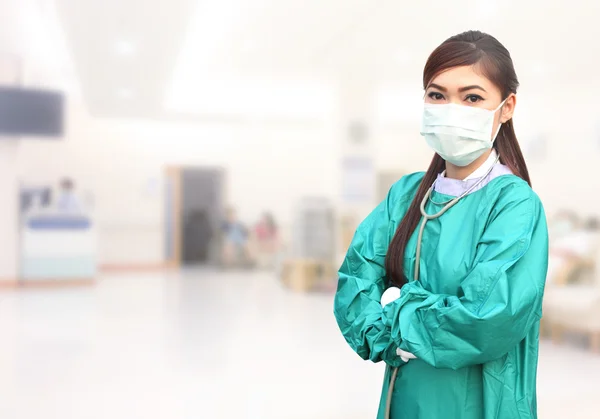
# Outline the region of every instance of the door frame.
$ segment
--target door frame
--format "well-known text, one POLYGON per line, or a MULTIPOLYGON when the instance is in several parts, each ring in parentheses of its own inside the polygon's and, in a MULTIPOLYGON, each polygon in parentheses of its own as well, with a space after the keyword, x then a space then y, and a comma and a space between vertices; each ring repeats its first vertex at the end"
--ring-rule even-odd
POLYGON ((177 268, 181 266, 181 240, 182 234, 181 230, 182 226, 181 214, 182 210, 182 166, 167 166, 164 171, 165 181, 165 186, 164 206, 165 212, 165 225, 163 231, 163 242, 165 245, 164 253, 166 266, 173 268, 177 268), (168 256, 166 247, 170 243, 172 250, 168 256), (172 229, 169 235, 169 225, 171 225, 172 229), (171 199, 169 200, 169 193, 171 199))

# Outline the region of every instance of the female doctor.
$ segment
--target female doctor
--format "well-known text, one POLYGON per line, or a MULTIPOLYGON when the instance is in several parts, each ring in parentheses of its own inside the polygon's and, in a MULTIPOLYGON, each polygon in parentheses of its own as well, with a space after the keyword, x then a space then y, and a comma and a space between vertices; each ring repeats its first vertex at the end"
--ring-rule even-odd
POLYGON ((425 92, 421 133, 435 154, 427 171, 406 176, 393 185, 387 197, 358 227, 340 271, 334 311, 339 327, 350 346, 364 359, 387 364, 378 418, 411 419, 536 419, 536 378, 541 310, 548 258, 548 233, 542 204, 531 188, 528 171, 514 132, 512 118, 515 107, 518 82, 509 52, 492 36, 476 31, 469 31, 450 38, 433 51, 425 65, 423 80, 425 92))

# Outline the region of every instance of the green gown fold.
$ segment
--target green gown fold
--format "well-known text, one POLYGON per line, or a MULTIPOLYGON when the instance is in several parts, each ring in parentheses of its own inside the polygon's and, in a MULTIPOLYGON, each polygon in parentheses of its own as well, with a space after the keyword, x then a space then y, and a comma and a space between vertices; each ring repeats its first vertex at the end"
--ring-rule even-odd
MULTIPOLYGON (((545 216, 540 200, 525 181, 511 174, 496 177, 480 189, 467 195, 441 217, 428 221, 424 232, 420 265, 420 278, 403 286, 400 298, 382 308, 379 300, 386 287, 385 257, 388 246, 423 177, 423 172, 401 178, 391 189, 387 197, 359 226, 339 272, 339 281, 334 303, 334 314, 346 341, 361 358, 375 362, 384 361, 387 365, 378 418, 383 418, 391 367, 400 366, 393 394, 391 413, 392 419, 536 419, 536 374, 542 301, 548 262, 548 238, 545 216), (395 353, 398 347, 418 357, 404 364, 395 353)), ((407 245, 404 264, 406 277, 413 278, 417 235, 416 230, 407 245)), ((431 199, 442 203, 454 197, 434 191, 431 199)), ((436 213, 441 208, 429 202, 426 207, 428 213, 436 213)))

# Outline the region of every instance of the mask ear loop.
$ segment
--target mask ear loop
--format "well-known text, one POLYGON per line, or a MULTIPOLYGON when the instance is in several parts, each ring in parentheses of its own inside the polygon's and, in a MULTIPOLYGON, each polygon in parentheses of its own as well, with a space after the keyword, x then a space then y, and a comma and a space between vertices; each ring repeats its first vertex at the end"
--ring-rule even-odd
POLYGON ((497 137, 502 126, 502 123, 499 123, 498 128, 496 132, 492 141, 492 146, 495 142, 497 137))
POLYGON ((510 96, 510 94, 507 98, 502 101, 494 111, 495 112, 497 112, 506 102, 510 96))
MULTIPOLYGON (((503 123, 501 122, 499 122, 497 130, 492 140, 492 144, 494 144, 497 137, 501 128, 503 123)), ((505 98, 494 111, 494 113, 501 109, 506 102, 508 98, 507 96, 506 100, 505 98)))

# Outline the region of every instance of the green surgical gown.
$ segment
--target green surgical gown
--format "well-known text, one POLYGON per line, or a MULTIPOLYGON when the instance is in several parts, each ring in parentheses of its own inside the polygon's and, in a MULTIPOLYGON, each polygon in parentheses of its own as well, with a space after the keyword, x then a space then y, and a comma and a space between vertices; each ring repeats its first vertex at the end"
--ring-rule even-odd
MULTIPOLYGON (((359 226, 339 272, 339 280, 334 305, 335 316, 346 341, 361 358, 375 362, 383 361, 387 364, 378 417, 383 418, 392 366, 399 368, 391 403, 391 418, 399 419, 536 419, 536 376, 541 312, 548 257, 548 238, 545 216, 540 200, 525 181, 511 174, 496 177, 482 188, 467 195, 440 218, 428 221, 423 236, 419 279, 402 286, 400 298, 382 308, 380 298, 386 287, 385 258, 389 244, 423 177, 423 172, 404 177, 392 187, 387 197, 359 226), (398 347, 415 355, 418 359, 403 363, 395 353, 398 347)), ((404 263, 406 278, 413 278, 417 234, 416 230, 407 244, 404 263)), ((453 197, 434 191, 431 198, 439 203, 453 197)), ((429 202, 426 207, 428 213, 436 213, 441 208, 429 202)))

